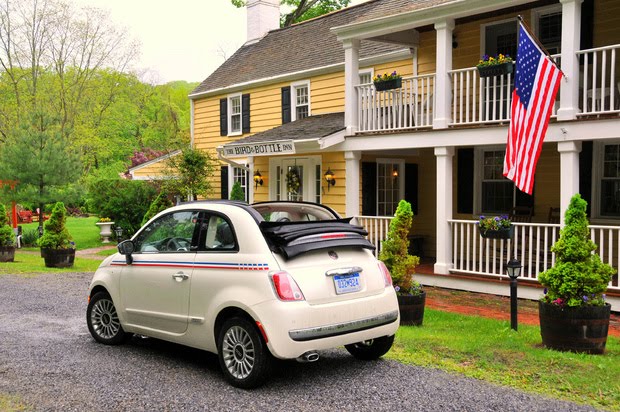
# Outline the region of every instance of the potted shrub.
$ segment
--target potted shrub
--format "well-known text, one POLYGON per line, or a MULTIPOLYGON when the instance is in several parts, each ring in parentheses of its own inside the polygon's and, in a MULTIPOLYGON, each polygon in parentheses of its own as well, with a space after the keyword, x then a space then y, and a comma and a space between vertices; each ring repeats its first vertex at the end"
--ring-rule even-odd
POLYGON ((479 232, 483 238, 496 239, 511 239, 514 233, 514 228, 510 219, 506 215, 491 217, 486 217, 481 215, 477 223, 479 232))
POLYGON ((66 210, 63 202, 57 202, 53 209, 49 220, 45 223, 43 236, 39 238, 38 243, 41 249, 41 254, 45 261, 46 267, 69 267, 73 266, 75 255, 75 250, 72 238, 66 227, 66 210))
POLYGON ((388 74, 386 73, 382 75, 380 74, 373 78, 373 82, 376 90, 381 91, 393 89, 398 89, 402 87, 402 76, 393 71, 392 73, 388 74))
POLYGON ((112 226, 116 223, 110 220, 112 219, 104 217, 99 219, 100 220, 96 223, 100 228, 100 235, 102 239, 102 243, 109 243, 110 241, 110 236, 112 236, 112 226))
POLYGON ((409 242, 408 237, 412 222, 413 214, 410 203, 404 200, 400 200, 394 218, 390 223, 387 239, 382 242, 382 248, 379 258, 390 271, 398 299, 402 325, 422 325, 423 319, 426 294, 419 283, 412 278, 415 268, 419 263, 419 257, 408 254, 409 242))
POLYGON ((476 66, 478 70, 479 74, 481 78, 490 77, 512 73, 513 71, 514 62, 512 58, 508 55, 499 54, 495 57, 490 56, 485 54, 481 58, 476 66))
POLYGON ((7 212, 5 206, 2 204, 0 204, 0 262, 14 262, 15 244, 15 234, 13 230, 9 224, 8 225, 9 220, 7 216, 7 212))
POLYGON ((572 197, 565 215, 565 225, 561 230, 559 239, 550 250, 556 254, 556 261, 553 267, 539 274, 538 279, 545 288, 545 294, 539 302, 539 314, 543 346, 559 350, 602 354, 605 349, 609 324, 611 305, 605 302, 605 293, 612 276, 615 272, 614 268, 602 262, 598 254, 594 253, 598 246, 590 239, 586 212, 587 202, 578 193, 572 197))

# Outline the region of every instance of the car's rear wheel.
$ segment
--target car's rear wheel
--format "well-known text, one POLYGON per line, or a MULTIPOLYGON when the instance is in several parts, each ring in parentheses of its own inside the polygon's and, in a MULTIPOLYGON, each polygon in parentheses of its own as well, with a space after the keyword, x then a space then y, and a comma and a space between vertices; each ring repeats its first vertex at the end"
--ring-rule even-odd
POLYGON ((218 339, 218 355, 221 368, 227 380, 234 386, 246 389, 254 388, 262 385, 270 373, 273 360, 255 325, 244 318, 235 317, 225 321, 220 331, 218 339))
POLYGON ((348 345, 345 345, 346 350, 357 359, 366 360, 375 360, 387 353, 393 345, 394 339, 394 335, 392 335, 360 342, 348 345))
POLYGON ((132 335, 125 332, 122 327, 114 304, 109 294, 105 292, 97 292, 90 300, 87 309, 87 323, 89 331, 95 340, 101 343, 111 345, 116 345, 122 343, 132 335))

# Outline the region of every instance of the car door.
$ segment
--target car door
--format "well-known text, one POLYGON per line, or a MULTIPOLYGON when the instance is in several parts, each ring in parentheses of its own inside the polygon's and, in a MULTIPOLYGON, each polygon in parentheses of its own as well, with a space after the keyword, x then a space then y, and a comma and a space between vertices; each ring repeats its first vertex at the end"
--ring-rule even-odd
POLYGON ((121 299, 128 323, 137 326, 167 333, 180 334, 186 331, 188 323, 190 288, 194 262, 196 256, 200 211, 184 210, 170 213, 160 217, 141 230, 134 240, 135 248, 133 255, 133 263, 123 268, 120 279, 120 291, 121 299))

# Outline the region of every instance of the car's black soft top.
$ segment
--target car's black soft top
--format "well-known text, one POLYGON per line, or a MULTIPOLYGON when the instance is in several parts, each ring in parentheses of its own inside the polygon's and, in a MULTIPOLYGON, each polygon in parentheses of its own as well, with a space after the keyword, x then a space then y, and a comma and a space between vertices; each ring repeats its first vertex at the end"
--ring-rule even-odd
POLYGON ((259 226, 272 251, 280 254, 289 259, 309 251, 342 247, 359 247, 373 250, 376 248, 365 237, 368 233, 363 227, 350 224, 351 218, 329 220, 294 222, 273 222, 261 221, 259 226))

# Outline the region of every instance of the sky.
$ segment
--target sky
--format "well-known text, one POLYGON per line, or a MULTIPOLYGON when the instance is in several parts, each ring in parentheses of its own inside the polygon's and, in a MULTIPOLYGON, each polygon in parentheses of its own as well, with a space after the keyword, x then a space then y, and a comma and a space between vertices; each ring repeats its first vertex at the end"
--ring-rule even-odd
MULTIPOLYGON (((141 44, 141 54, 134 68, 140 72, 147 70, 142 79, 153 83, 160 84, 175 80, 185 80, 191 82, 201 82, 239 48, 246 41, 246 9, 234 7, 229 0, 182 0, 166 1, 140 0, 72 0, 78 6, 92 6, 110 12, 110 18, 115 25, 126 28, 132 38, 137 39, 141 44)), ((354 0, 351 4, 357 4, 367 0, 354 0)))

